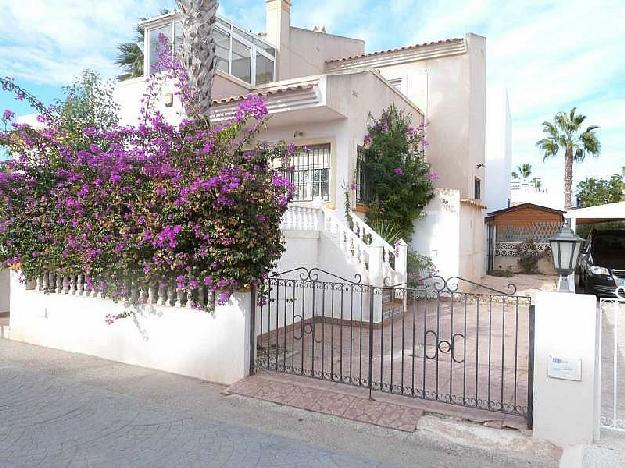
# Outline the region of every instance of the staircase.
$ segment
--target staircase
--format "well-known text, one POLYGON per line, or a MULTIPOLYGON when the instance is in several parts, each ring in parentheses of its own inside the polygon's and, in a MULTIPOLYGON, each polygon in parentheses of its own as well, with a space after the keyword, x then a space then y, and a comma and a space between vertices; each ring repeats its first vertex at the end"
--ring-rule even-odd
MULTIPOLYGON (((356 215, 352 213, 353 227, 348 226, 347 222, 333 211, 325 208, 319 208, 291 205, 282 220, 281 229, 285 231, 304 231, 317 232, 332 243, 341 251, 343 258, 335 261, 342 260, 352 267, 355 272, 361 276, 363 282, 377 286, 393 286, 407 283, 407 244, 401 240, 395 247, 388 243, 376 232, 356 215)), ((332 265, 316 265, 316 267, 333 272, 332 265)))

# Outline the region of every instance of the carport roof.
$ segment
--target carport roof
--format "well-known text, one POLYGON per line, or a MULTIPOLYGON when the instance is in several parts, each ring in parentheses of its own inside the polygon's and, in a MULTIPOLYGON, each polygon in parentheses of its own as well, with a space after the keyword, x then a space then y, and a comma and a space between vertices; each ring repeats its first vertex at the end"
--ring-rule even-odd
POLYGON ((625 202, 621 202, 608 204, 579 209, 570 210, 564 214, 565 218, 576 220, 576 224, 592 224, 606 221, 621 220, 625 220, 625 202))

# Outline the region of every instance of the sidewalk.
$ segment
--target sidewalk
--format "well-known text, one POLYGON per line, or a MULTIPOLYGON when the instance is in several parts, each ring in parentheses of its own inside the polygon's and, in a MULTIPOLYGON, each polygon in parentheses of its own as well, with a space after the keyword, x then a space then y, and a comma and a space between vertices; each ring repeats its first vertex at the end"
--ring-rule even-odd
POLYGON ((454 419, 467 421, 498 429, 507 428, 518 429, 525 437, 530 435, 524 418, 472 408, 451 405, 377 391, 373 391, 373 400, 369 400, 369 393, 367 388, 297 376, 264 371, 260 371, 255 375, 244 379, 229 387, 227 392, 302 409, 407 432, 416 432, 420 419, 427 414, 448 416, 454 419))
POLYGON ((414 432, 395 430, 235 395, 224 395, 225 387, 184 377, 0 339, 0 445, 5 444, 0 451, 0 465, 25 465, 62 460, 69 466, 110 466, 110 460, 123 456, 129 466, 164 466, 173 459, 206 466, 332 466, 389 466, 510 468, 534 466, 539 467, 558 466, 559 452, 550 446, 538 444, 519 431, 504 431, 443 417, 422 414, 414 432))

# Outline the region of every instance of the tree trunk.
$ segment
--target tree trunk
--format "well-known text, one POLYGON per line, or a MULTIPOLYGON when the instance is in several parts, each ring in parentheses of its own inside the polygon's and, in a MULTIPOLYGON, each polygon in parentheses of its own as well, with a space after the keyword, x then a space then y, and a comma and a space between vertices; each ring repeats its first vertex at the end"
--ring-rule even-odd
POLYGON ((569 211, 568 210, 572 208, 572 199, 573 165, 573 149, 567 146, 565 154, 565 165, 564 184, 565 206, 565 210, 569 211))
POLYGON ((211 92, 215 71, 215 46, 213 31, 218 4, 218 0, 177 0, 177 4, 183 14, 183 40, 181 61, 188 75, 188 83, 192 97, 191 102, 185 103, 185 111, 188 117, 194 119, 200 117, 208 119, 211 105, 211 92))

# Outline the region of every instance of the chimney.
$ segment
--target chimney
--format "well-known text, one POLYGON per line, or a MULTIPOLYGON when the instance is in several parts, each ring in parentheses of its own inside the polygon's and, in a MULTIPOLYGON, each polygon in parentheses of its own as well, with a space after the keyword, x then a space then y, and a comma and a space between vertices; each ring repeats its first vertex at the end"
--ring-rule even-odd
POLYGON ((277 75, 276 80, 283 80, 289 78, 290 70, 290 28, 291 0, 266 0, 266 23, 267 41, 276 47, 277 51, 277 75))

